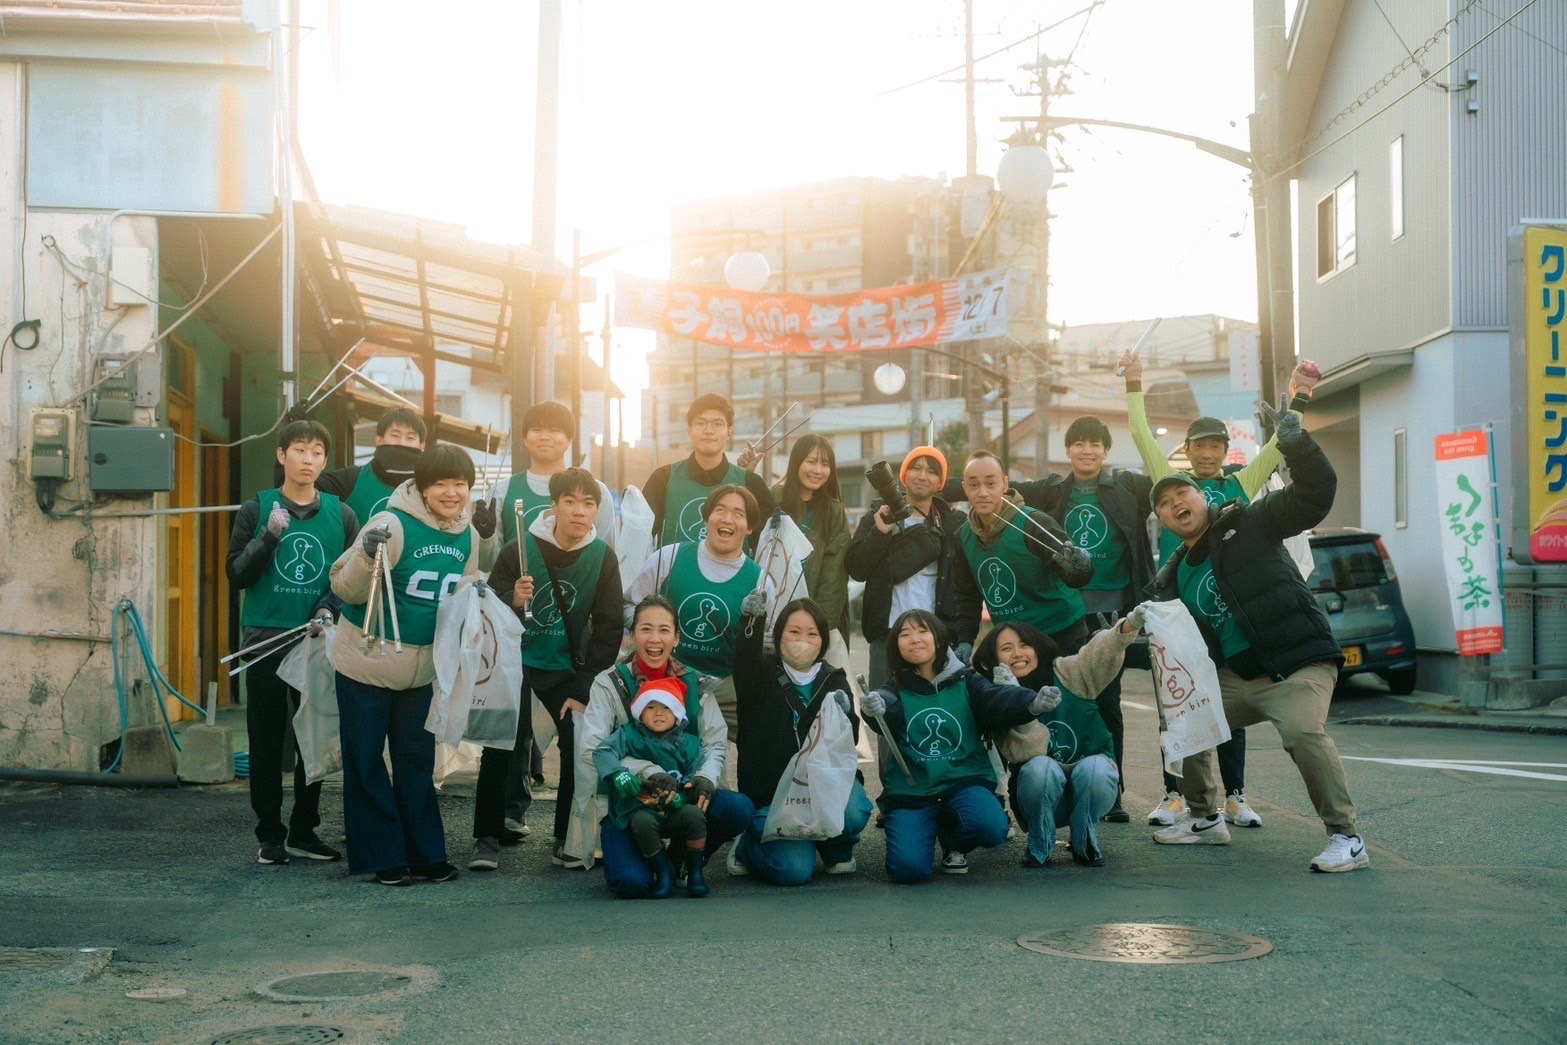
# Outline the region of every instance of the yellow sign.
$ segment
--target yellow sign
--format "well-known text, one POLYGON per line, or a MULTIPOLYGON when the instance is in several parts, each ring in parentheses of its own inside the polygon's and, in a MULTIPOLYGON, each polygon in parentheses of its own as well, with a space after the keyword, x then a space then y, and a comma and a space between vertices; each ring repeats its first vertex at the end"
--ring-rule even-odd
POLYGON ((1521 405, 1526 412, 1528 545, 1533 562, 1567 562, 1567 229, 1530 226, 1523 234, 1523 375, 1526 392, 1521 405))
POLYGON ((1345 667, 1357 667, 1361 665, 1362 661, 1362 649, 1358 646, 1349 646, 1342 649, 1345 667))

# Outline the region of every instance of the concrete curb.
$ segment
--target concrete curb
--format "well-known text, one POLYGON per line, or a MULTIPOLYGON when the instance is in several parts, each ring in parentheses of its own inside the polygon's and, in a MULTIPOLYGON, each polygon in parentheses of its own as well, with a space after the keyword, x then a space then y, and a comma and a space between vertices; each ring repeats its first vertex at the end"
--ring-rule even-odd
POLYGON ((1478 716, 1370 715, 1331 720, 1329 725, 1364 725, 1427 728, 1446 728, 1541 735, 1567 736, 1567 720, 1558 722, 1536 718, 1514 721, 1478 716))

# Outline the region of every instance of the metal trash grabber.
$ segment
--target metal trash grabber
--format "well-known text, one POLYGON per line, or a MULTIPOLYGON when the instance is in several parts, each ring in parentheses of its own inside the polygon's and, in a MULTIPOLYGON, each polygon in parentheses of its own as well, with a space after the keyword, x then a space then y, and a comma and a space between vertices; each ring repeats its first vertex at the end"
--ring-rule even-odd
MULTIPOLYGON (((907 780, 912 784, 913 780, 912 773, 904 757, 883 716, 873 715, 861 708, 863 712, 875 720, 881 728, 881 733, 888 742, 888 747, 894 759, 907 780)), ((868 694, 871 690, 863 673, 856 674, 856 679, 862 691, 868 694)))
MULTIPOLYGON (((1155 318, 1149 324, 1130 351, 1133 356, 1139 355, 1142 348, 1162 320, 1155 318)), ((1117 377, 1124 376, 1126 367, 1120 366, 1114 371, 1117 377)))

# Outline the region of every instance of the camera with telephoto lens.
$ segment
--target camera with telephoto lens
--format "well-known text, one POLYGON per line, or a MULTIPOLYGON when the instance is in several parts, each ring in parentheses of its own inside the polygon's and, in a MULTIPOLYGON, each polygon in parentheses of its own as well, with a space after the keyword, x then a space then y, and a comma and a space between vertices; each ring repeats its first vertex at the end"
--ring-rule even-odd
POLYGON ((912 508, 907 504, 905 488, 887 462, 883 460, 876 463, 865 472, 867 480, 880 496, 887 508, 890 523, 895 525, 912 515, 912 508))

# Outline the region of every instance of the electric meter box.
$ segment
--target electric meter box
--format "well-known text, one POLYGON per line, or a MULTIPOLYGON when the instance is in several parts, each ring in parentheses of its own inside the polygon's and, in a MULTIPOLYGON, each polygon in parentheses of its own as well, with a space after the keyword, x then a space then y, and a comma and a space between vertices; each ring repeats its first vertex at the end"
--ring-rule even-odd
POLYGON ((170 428, 90 426, 89 431, 89 485, 94 493, 117 494, 145 494, 171 491, 174 478, 174 435, 170 428))

